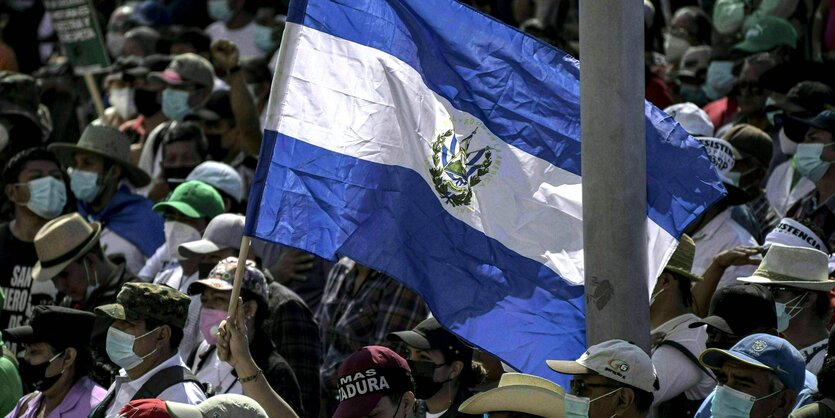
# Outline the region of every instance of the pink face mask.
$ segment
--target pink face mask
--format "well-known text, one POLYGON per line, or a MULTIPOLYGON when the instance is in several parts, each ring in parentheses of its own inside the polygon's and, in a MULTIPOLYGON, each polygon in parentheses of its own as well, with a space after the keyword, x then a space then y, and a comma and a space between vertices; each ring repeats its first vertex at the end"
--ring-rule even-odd
POLYGON ((216 343, 216 337, 220 323, 227 318, 227 312, 223 310, 201 308, 199 323, 199 328, 207 343, 214 346, 216 343))

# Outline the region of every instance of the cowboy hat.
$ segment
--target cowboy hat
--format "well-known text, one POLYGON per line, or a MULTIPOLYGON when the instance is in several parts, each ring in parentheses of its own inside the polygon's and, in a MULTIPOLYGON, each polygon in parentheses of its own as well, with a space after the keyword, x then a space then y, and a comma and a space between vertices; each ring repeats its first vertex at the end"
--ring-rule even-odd
POLYGON ((563 417, 565 392, 560 386, 546 379, 532 375, 517 373, 505 373, 501 377, 498 387, 475 395, 468 399, 459 406, 459 412, 467 414, 480 414, 503 411, 514 412, 520 412, 548 418, 554 418, 563 417))

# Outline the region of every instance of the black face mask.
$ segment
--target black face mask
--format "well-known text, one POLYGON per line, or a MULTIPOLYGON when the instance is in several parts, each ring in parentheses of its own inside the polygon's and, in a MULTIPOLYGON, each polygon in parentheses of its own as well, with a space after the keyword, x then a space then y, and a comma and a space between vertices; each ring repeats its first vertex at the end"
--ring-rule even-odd
POLYGON ((158 92, 144 89, 135 89, 134 94, 134 101, 136 106, 137 112, 146 117, 152 116, 161 110, 161 105, 157 99, 158 92))
POLYGON ((208 147, 208 154, 216 161, 223 161, 228 153, 222 146, 222 134, 206 134, 207 143, 208 147))
POLYGON ((63 351, 45 362, 37 365, 32 365, 26 361, 21 361, 19 364, 19 372, 21 379, 26 387, 33 391, 37 390, 42 392, 51 388, 60 378, 63 374, 63 370, 54 376, 46 377, 46 370, 54 360, 63 355, 63 351))
POLYGON ((439 392, 442 388, 444 384, 452 380, 452 378, 439 382, 434 381, 434 372, 437 368, 446 366, 445 364, 439 365, 426 361, 419 361, 407 360, 415 383, 415 398, 424 400, 429 399, 439 392))

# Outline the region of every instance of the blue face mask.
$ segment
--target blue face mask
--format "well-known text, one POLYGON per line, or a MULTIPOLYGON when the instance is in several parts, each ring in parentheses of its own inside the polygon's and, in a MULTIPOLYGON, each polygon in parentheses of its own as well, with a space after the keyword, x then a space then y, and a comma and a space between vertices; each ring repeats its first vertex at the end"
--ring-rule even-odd
POLYGON ((589 411, 591 403, 600 399, 608 396, 619 391, 622 388, 617 388, 605 394, 590 400, 589 398, 576 396, 571 394, 566 394, 564 403, 565 407, 565 418, 588 418, 589 411))
POLYGON ((192 111, 188 103, 189 97, 189 92, 181 90, 166 88, 162 94, 162 110, 165 116, 174 121, 183 121, 185 117, 191 113, 192 111))
POLYGON ((272 27, 255 24, 254 27, 254 41, 256 46, 261 50, 265 52, 270 52, 276 47, 275 43, 272 38, 273 31, 272 27))
POLYGON ((821 156, 825 147, 835 145, 835 143, 826 144, 812 143, 799 143, 795 155, 796 167, 799 173, 813 182, 816 182, 824 176, 832 163, 822 160, 821 156))
POLYGON ((44 219, 52 219, 60 215, 67 201, 67 196, 65 182, 50 176, 29 181, 26 184, 29 190, 30 197, 26 205, 32 212, 44 219))
POLYGON ((233 13, 228 4, 228 0, 208 0, 208 13, 211 18, 217 21, 228 22, 233 17, 233 13))
POLYGON ((84 202, 89 203, 95 200, 101 192, 103 187, 98 181, 98 173, 96 173, 74 169, 70 169, 69 173, 71 189, 76 198, 84 202))
POLYGON ((721 385, 716 388, 714 398, 711 407, 711 412, 713 417, 734 418, 748 418, 755 402, 772 396, 782 391, 781 389, 768 395, 758 398, 743 392, 736 390, 724 385, 721 385))
POLYGON ((710 100, 716 100, 728 94, 732 89, 737 80, 733 73, 734 62, 730 61, 713 61, 708 66, 704 88, 705 93, 710 100))
POLYGON ((111 326, 108 330, 106 341, 106 352, 113 363, 126 370, 130 370, 138 366, 148 357, 154 353, 156 349, 144 356, 140 357, 133 350, 135 341, 153 333, 157 328, 137 337, 120 330, 111 326))

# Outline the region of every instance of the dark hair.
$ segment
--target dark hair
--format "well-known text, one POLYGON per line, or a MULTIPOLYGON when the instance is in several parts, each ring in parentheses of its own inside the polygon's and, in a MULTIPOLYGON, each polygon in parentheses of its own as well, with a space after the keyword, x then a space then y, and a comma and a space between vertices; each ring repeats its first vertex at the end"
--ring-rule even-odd
POLYGON ((654 394, 650 392, 628 385, 624 387, 626 387, 630 389, 634 392, 635 396, 636 407, 639 412, 648 412, 654 400, 654 394))
POLYGON ((822 291, 809 291, 816 295, 816 299, 815 303, 814 312, 817 317, 822 319, 826 319, 828 324, 832 311, 831 302, 829 298, 828 292, 822 291))
POLYGON ((829 254, 830 250, 827 242, 823 238, 827 236, 819 225, 811 219, 807 218, 791 218, 812 231, 815 235, 821 239, 821 243, 825 249, 823 251, 829 254))
MULTIPOLYGON (((453 361, 462 361, 464 365, 461 372, 458 377, 458 381, 462 387, 471 388, 479 385, 485 381, 487 375, 487 371, 481 363, 476 361, 466 361, 458 359, 453 359, 453 361)), ((445 359, 448 358, 446 353, 444 353, 445 359)))
POLYGON ((49 161, 55 163, 60 169, 61 165, 56 156, 52 153, 43 148, 38 147, 34 148, 29 148, 19 152, 10 158, 5 167, 3 173, 3 185, 15 184, 19 182, 19 176, 28 162, 33 161, 49 161))
POLYGON ((824 360, 822 367, 817 376, 818 380, 818 392, 825 397, 835 397, 835 356, 831 356, 827 355, 824 360))
POLYGON ((74 382, 76 382, 82 378, 89 375, 93 367, 93 357, 90 348, 87 346, 83 346, 79 347, 73 347, 76 351, 75 369, 74 382))
POLYGON ((260 297, 256 295, 248 289, 241 289, 240 294, 242 299, 244 303, 251 301, 255 301, 257 305, 257 311, 254 318, 254 325, 256 329, 260 329, 264 322, 269 316, 269 307, 267 303, 260 297))
POLYGON ((692 305, 693 301, 692 289, 692 285, 691 280, 684 276, 676 273, 669 270, 664 271, 668 273, 673 276, 676 280, 678 285, 678 289, 682 299, 684 306, 688 307, 692 305))
POLYGON ((164 325, 169 327, 171 331, 171 336, 169 342, 169 347, 173 350, 177 350, 184 336, 183 329, 167 323, 164 323, 161 321, 153 319, 145 319, 145 327, 146 331, 149 331, 164 325))
POLYGON ((207 140, 202 130, 198 124, 194 122, 189 121, 180 123, 176 122, 172 123, 167 130, 163 133, 162 140, 162 151, 164 155, 167 146, 172 143, 190 141, 194 143, 195 149, 203 161, 206 157, 208 152, 208 145, 207 140))

